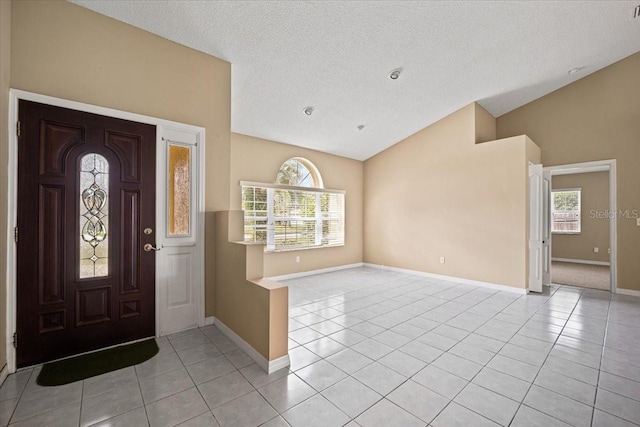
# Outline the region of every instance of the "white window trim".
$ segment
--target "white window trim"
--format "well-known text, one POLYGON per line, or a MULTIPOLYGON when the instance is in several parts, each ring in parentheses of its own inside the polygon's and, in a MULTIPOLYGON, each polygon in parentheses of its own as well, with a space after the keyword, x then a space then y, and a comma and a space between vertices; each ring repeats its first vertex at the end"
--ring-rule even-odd
POLYGON ((259 187, 270 189, 276 189, 293 190, 311 192, 323 193, 342 194, 346 194, 345 190, 328 189, 316 187, 311 187, 293 186, 277 184, 269 183, 265 183, 249 181, 240 181, 240 186, 259 187))

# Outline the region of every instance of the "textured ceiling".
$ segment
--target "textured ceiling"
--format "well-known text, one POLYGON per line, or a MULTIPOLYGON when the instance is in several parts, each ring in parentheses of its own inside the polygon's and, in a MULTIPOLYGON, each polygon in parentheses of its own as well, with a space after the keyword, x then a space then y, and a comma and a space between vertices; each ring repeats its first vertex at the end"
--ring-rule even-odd
POLYGON ((477 101, 495 116, 499 116, 640 50, 640 18, 633 19, 633 11, 640 1, 521 1, 413 2, 383 1, 275 1, 123 1, 73 0, 77 4, 217 57, 232 62, 232 131, 364 160, 473 101, 477 101), (392 80, 387 76, 395 68, 403 68, 400 79, 392 80), (307 105, 316 108, 310 117, 302 112, 307 105), (569 76, 568 71, 576 66, 585 68, 569 76))

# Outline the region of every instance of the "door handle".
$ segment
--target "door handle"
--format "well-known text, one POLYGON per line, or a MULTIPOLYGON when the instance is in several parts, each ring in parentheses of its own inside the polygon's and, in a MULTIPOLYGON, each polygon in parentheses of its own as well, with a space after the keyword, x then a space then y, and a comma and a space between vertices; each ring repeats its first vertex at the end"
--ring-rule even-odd
POLYGON ((162 248, 158 248, 153 245, 149 243, 148 243, 144 245, 143 248, 145 252, 158 251, 162 250, 160 249, 162 248))

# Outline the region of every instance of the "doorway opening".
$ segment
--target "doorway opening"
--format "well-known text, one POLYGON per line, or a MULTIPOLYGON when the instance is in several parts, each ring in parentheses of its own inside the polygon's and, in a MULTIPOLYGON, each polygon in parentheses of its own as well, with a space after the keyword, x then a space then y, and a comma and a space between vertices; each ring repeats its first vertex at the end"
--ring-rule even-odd
POLYGON ((617 271, 616 267, 617 217, 616 166, 615 159, 555 166, 543 168, 549 173, 551 180, 549 219, 550 234, 550 255, 549 265, 552 283, 616 292, 617 271))

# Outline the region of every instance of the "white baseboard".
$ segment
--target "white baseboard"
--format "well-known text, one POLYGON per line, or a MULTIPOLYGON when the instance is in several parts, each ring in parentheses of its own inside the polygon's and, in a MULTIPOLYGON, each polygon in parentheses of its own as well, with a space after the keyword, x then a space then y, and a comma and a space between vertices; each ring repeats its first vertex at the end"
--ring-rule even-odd
POLYGON ((296 273, 278 276, 268 277, 269 280, 275 281, 279 281, 292 279, 309 276, 326 273, 348 269, 361 267, 365 264, 361 263, 355 263, 351 264, 338 266, 296 273))
POLYGON ((636 290, 625 289, 621 288, 617 288, 615 293, 625 295, 637 297, 640 297, 640 291, 636 290))
POLYGON ((576 259, 560 258, 552 257, 552 261, 564 262, 571 263, 584 264, 591 265, 595 265, 610 266, 610 262, 599 261, 585 260, 576 259))
POLYGON ((6 363, 0 371, 0 386, 2 386, 2 385, 6 379, 9 373, 8 370, 8 366, 6 363))
POLYGON ((269 374, 273 373, 282 369, 286 368, 290 366, 290 359, 288 354, 285 355, 280 357, 280 358, 269 361, 267 372, 269 374))
POLYGON ((206 317, 205 320, 205 326, 213 325, 215 321, 215 317, 213 316, 209 317, 206 317))
POLYGON ((479 281, 431 273, 394 267, 385 266, 374 264, 364 263, 364 266, 379 269, 404 273, 424 277, 431 278, 465 284, 497 290, 520 294, 524 295, 528 293, 528 289, 524 288, 517 288, 505 285, 479 281))
POLYGON ((214 324, 230 339, 251 357, 263 370, 269 374, 284 368, 290 366, 290 362, 289 355, 287 354, 277 359, 269 361, 242 338, 221 321, 214 317, 214 324))

